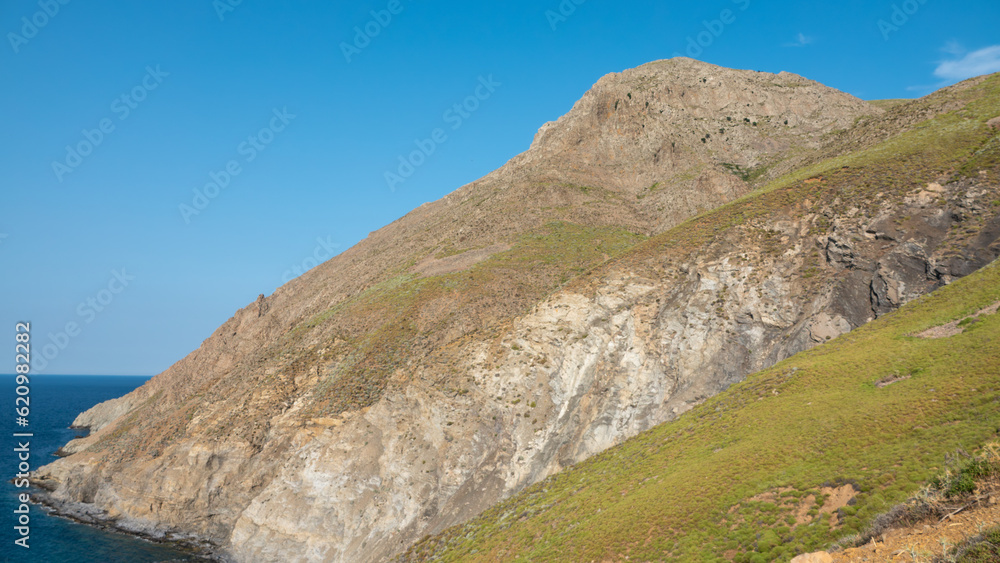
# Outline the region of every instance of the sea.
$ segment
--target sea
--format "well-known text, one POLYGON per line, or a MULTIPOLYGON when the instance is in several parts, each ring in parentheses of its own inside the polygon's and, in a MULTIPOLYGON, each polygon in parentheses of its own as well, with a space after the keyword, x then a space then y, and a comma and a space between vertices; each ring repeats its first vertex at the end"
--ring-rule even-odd
POLYGON ((124 395, 147 381, 149 377, 32 375, 28 392, 30 410, 27 428, 18 425, 15 401, 17 394, 15 375, 0 376, 0 475, 0 563, 104 563, 203 562, 207 561, 177 546, 155 543, 124 534, 100 529, 48 514, 43 507, 34 504, 28 507, 29 518, 27 548, 14 543, 22 536, 16 528, 20 523, 18 494, 29 489, 16 487, 13 481, 18 471, 19 442, 29 441, 29 469, 33 470, 54 460, 56 450, 83 431, 68 429, 77 414, 103 401, 124 395), (14 437, 15 433, 33 433, 30 437, 14 437))

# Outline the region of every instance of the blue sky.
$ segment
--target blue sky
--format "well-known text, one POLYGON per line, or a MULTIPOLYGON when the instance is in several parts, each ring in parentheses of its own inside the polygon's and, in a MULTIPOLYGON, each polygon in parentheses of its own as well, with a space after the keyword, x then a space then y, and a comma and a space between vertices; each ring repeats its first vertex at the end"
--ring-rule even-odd
POLYGON ((1000 3, 990 0, 777 2, 722 0, 703 2, 512 1, 491 3, 383 0, 346 3, 185 0, 156 3, 0 0, 0 115, 3 119, 0 166, 0 327, 7 327, 11 370, 15 321, 31 320, 37 372, 56 374, 155 374, 189 353, 237 310, 301 271, 343 250, 422 203, 436 199, 494 169, 528 147, 539 126, 562 115, 600 76, 680 53, 728 67, 794 72, 866 99, 916 97, 975 74, 1000 71, 1000 3), (432 153, 404 177, 387 182, 386 172, 399 173, 399 157, 416 149, 417 140, 432 153), (478 93, 473 112, 453 107, 478 93), (439 127, 447 138, 430 139, 439 127))

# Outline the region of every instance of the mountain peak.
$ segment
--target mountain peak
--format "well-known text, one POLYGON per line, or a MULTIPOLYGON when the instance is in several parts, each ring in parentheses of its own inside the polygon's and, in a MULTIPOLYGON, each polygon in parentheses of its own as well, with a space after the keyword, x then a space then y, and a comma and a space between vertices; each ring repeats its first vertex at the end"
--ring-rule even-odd
POLYGON ((764 180, 777 176, 791 165, 781 166, 791 147, 814 149, 822 145, 827 134, 850 127, 861 115, 881 114, 882 110, 848 94, 788 72, 776 73, 729 69, 683 57, 653 62, 602 77, 565 115, 540 127, 529 150, 511 162, 517 169, 533 168, 539 176, 559 177, 575 183, 593 182, 621 188, 633 194, 657 182, 677 182, 692 175, 699 177, 714 172, 764 180))

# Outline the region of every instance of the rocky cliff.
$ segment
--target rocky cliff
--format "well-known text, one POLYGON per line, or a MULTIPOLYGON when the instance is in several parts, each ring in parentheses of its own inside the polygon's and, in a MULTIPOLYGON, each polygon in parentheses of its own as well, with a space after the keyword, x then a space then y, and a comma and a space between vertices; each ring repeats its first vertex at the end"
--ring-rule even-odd
POLYGON ((75 422, 94 431, 63 449, 73 454, 37 471, 44 502, 135 532, 191 536, 210 542, 236 561, 383 561, 424 536, 465 520, 534 482, 690 408, 753 371, 851 329, 988 262, 1000 254, 996 131, 985 123, 997 114, 997 78, 974 80, 887 112, 801 77, 724 69, 677 58, 604 77, 561 119, 542 127, 530 149, 494 173, 373 233, 362 243, 240 311, 189 356, 128 396, 94 407, 75 422))

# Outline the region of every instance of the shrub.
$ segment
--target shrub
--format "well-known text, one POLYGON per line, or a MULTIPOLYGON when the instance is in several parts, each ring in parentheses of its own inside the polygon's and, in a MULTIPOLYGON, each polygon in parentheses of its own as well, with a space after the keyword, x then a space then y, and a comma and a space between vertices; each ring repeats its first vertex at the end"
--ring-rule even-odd
POLYGON ((994 475, 995 469, 986 459, 974 459, 969 464, 962 472, 975 479, 981 479, 994 475))
POLYGON ((948 487, 945 491, 945 497, 950 499, 954 497, 967 495, 975 492, 976 484, 975 480, 968 474, 963 473, 950 482, 948 487))

